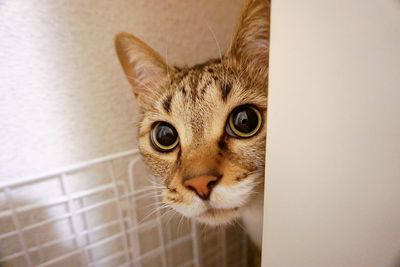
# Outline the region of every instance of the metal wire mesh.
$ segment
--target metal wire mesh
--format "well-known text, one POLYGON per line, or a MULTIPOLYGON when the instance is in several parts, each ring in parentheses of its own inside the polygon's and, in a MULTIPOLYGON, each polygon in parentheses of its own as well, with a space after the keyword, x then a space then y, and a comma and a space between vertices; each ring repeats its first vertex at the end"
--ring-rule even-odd
POLYGON ((133 150, 97 159, 60 170, 32 177, 0 183, 0 266, 97 266, 127 266, 150 267, 194 266, 198 267, 209 266, 247 266, 246 245, 246 237, 238 228, 219 229, 211 229, 200 226, 192 220, 185 219, 169 211, 160 210, 159 190, 148 177, 145 167, 141 162, 136 150, 133 150))

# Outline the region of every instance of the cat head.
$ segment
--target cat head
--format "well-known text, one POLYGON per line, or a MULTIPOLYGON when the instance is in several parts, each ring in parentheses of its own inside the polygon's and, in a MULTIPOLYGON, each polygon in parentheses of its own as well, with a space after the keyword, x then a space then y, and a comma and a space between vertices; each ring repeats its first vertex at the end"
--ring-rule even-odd
POLYGON ((190 67, 181 68, 167 65, 162 57, 138 38, 126 33, 120 33, 116 38, 116 50, 125 73, 137 99, 143 115, 139 127, 139 149, 148 166, 155 176, 162 180, 165 187, 163 194, 163 201, 180 213, 188 217, 193 217, 208 224, 217 225, 228 223, 240 215, 241 210, 249 203, 256 194, 262 194, 264 167, 266 126, 268 61, 269 17, 269 3, 265 0, 250 0, 246 4, 230 48, 223 57, 190 67))

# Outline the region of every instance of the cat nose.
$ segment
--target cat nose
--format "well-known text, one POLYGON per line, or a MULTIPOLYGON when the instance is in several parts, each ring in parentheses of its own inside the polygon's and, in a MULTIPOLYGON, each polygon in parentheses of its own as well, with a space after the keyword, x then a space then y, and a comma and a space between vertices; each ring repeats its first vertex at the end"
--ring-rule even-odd
POLYGON ((210 196, 211 192, 213 188, 217 183, 219 181, 220 177, 213 176, 209 176, 203 175, 205 176, 198 176, 189 178, 185 180, 184 179, 183 185, 187 188, 194 191, 200 198, 204 200, 208 200, 210 196))

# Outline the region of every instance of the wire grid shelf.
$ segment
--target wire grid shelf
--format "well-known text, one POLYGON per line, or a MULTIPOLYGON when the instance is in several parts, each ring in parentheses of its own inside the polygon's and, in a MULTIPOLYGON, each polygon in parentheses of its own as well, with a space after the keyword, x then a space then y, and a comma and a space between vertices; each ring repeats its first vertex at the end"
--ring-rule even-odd
POLYGON ((0 183, 0 266, 28 266, 79 266, 102 267, 110 266, 166 267, 213 266, 224 267, 247 266, 247 236, 238 228, 216 229, 204 228, 193 221, 156 208, 161 206, 158 189, 152 184, 136 149, 82 163, 60 170, 33 177, 0 183))

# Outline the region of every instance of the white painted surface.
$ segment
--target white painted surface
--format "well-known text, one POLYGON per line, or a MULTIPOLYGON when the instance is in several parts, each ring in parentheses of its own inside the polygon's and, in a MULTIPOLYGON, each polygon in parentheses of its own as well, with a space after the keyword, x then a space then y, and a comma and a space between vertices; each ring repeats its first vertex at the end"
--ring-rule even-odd
POLYGON ((116 1, 96 0, 83 1, 77 0, 54 1, 36 0, 3 0, 0 4, 0 179, 11 179, 64 166, 72 163, 129 149, 135 146, 136 123, 138 114, 133 97, 114 53, 113 40, 115 34, 120 31, 128 31, 138 36, 151 45, 170 61, 180 63, 195 63, 220 54, 207 25, 214 30, 222 49, 227 47, 242 4, 241 0, 208 1, 150 0, 120 0, 116 1))
POLYGON ((312 0, 298 1, 282 0, 273 2, 270 73, 269 121, 263 259, 263 266, 272 267, 376 267, 400 267, 400 47, 400 2, 396 0, 366 1, 358 0, 320 1, 312 0))

